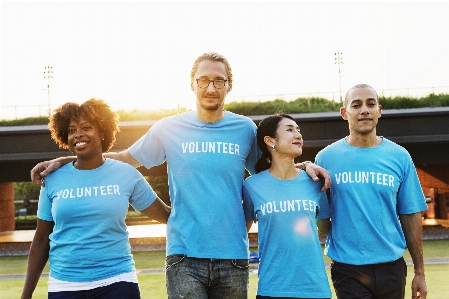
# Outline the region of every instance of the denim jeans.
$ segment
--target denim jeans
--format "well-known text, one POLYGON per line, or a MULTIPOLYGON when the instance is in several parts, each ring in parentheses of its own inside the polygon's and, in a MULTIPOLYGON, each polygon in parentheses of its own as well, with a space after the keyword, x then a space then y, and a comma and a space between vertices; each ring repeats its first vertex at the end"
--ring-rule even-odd
POLYGON ((166 262, 166 283, 168 299, 247 299, 249 269, 248 260, 215 259, 191 258, 184 255, 172 255, 167 257, 166 262))
POLYGON ((48 299, 140 299, 140 292, 139 287, 137 283, 127 282, 121 281, 123 282, 117 282, 106 286, 93 289, 89 290, 73 291, 51 292, 48 293, 48 299))

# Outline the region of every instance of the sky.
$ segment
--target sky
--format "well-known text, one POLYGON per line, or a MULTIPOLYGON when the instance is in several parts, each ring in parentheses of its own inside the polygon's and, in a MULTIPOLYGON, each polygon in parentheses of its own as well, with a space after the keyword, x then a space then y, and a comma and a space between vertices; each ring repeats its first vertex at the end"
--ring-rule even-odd
POLYGON ((279 96, 287 100, 302 96, 319 96, 337 100, 352 86, 359 83, 371 84, 380 94, 405 94, 418 97, 423 93, 449 93, 449 1, 65 1, 5 1, 1 0, 1 86, 0 119, 23 117, 27 114, 46 115, 49 105, 51 110, 68 101, 81 103, 93 97, 105 99, 114 109, 170 109, 179 107, 194 108, 195 99, 190 87, 190 72, 194 60, 204 52, 219 52, 230 61, 234 78, 233 90, 228 94, 227 102, 245 100, 269 100, 279 96), (335 53, 341 53, 340 64, 336 63, 335 53), (51 67, 51 79, 47 78, 47 66, 51 67))

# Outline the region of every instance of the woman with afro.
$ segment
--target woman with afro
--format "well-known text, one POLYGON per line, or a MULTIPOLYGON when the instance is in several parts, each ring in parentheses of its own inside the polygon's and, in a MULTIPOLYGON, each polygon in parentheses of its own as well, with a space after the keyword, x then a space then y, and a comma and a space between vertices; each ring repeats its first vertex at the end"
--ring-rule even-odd
POLYGON ((141 174, 131 165, 103 157, 116 141, 115 133, 119 131, 119 116, 101 99, 91 99, 81 104, 67 103, 57 108, 50 117, 49 129, 53 140, 62 148, 68 149, 76 155, 76 160, 67 164, 45 177, 45 181, 40 193, 37 216, 37 227, 30 251, 26 279, 21 298, 31 298, 44 267, 49 259, 50 269, 48 285, 48 298, 141 298, 125 220, 129 205, 151 218, 166 224, 171 209, 155 193, 141 174))

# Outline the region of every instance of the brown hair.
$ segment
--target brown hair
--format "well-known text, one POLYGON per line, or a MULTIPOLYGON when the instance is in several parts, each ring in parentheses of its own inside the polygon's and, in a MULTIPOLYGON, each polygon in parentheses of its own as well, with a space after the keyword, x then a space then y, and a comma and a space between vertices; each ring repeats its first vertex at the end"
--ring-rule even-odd
POLYGON ((93 98, 80 105, 76 103, 70 102, 66 103, 54 110, 54 113, 49 118, 50 121, 48 127, 51 133, 52 139, 57 143, 60 148, 68 149, 68 128, 71 120, 82 115, 97 125, 100 133, 104 138, 102 141, 102 152, 107 152, 114 144, 116 140, 115 134, 120 131, 119 126, 119 115, 113 111, 107 103, 100 99, 93 98))
POLYGON ((212 52, 208 53, 205 53, 198 57, 195 61, 192 68, 191 73, 191 86, 193 86, 194 78, 196 72, 198 68, 198 64, 202 61, 206 60, 215 61, 219 61, 224 63, 226 68, 226 74, 228 78, 227 79, 229 84, 232 84, 233 80, 232 69, 229 63, 226 58, 222 55, 218 53, 212 52))

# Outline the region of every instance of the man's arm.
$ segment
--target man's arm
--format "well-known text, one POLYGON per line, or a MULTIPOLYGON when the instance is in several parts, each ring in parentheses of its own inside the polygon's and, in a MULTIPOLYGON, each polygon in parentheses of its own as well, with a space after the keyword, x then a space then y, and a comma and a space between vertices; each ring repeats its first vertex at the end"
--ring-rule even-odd
POLYGON ((76 160, 76 156, 69 156, 65 157, 61 157, 51 160, 38 163, 31 171, 31 181, 41 186, 44 186, 44 180, 45 176, 64 165, 75 160, 76 160))
POLYGON ((427 288, 425 279, 424 268, 423 256, 422 241, 422 225, 421 214, 420 212, 412 214, 403 214, 399 215, 399 217, 402 227, 406 241, 406 243, 414 265, 414 277, 412 281, 412 298, 418 298, 425 299, 427 295, 427 288), (417 297, 419 293, 420 297, 417 297))
MULTIPOLYGON (((76 160, 76 156, 67 156, 65 157, 61 157, 51 160, 38 163, 31 171, 31 181, 39 185, 44 186, 44 180, 45 176, 66 164, 76 160)), ((141 165, 139 162, 132 157, 128 150, 125 150, 120 152, 109 152, 103 154, 105 157, 121 161, 129 164, 137 168, 141 165)))
POLYGON ((34 291, 44 268, 48 260, 50 247, 50 241, 49 236, 53 230, 54 225, 54 221, 47 221, 39 219, 37 221, 37 226, 30 250, 28 261, 27 271, 21 299, 31 298, 34 291))
POLYGON ((169 216, 171 211, 171 207, 167 205, 158 197, 157 197, 155 201, 147 208, 141 211, 144 214, 150 218, 162 223, 166 224, 168 221, 169 216))
POLYGON ((131 156, 128 149, 125 150, 120 152, 112 152, 104 153, 103 156, 106 156, 104 157, 120 161, 131 165, 135 167, 136 168, 140 166, 141 166, 141 164, 131 156))
POLYGON ((321 190, 323 192, 330 188, 330 187, 332 183, 330 176, 326 169, 323 168, 309 161, 307 161, 297 164, 297 167, 304 169, 307 173, 314 181, 318 181, 319 179, 320 178, 324 180, 324 184, 321 190))

